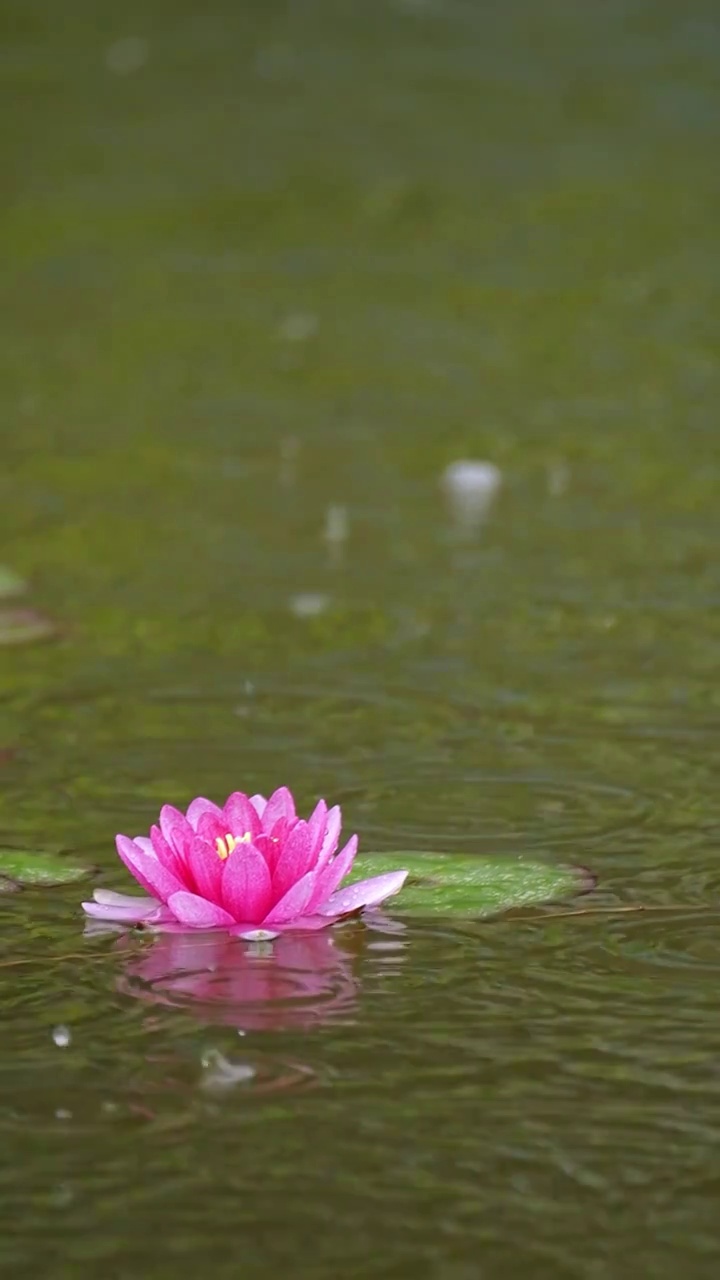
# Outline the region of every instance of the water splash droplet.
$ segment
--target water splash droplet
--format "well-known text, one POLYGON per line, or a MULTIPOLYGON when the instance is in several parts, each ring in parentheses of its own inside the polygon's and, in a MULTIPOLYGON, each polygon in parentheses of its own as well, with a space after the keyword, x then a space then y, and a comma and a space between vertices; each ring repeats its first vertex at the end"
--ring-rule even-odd
POLYGON ((497 466, 490 462, 469 460, 459 460, 449 465, 443 474, 442 483, 455 519, 459 527, 465 531, 476 529, 486 518, 502 484, 502 474, 497 466))
POLYGON ((210 1049, 205 1052, 200 1060, 203 1071, 200 1081, 201 1088, 212 1092, 223 1091, 239 1084, 246 1083, 254 1079, 257 1074, 255 1068, 246 1062, 234 1063, 217 1049, 210 1049))

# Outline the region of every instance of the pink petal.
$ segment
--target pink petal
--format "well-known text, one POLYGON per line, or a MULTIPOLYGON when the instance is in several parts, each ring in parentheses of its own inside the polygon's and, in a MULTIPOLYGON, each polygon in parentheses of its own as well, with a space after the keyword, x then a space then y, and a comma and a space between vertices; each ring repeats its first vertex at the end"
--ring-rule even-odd
POLYGON ((166 908, 154 898, 134 896, 114 893, 106 890, 95 890, 94 901, 81 904, 86 914, 94 918, 128 924, 139 923, 156 917, 160 918, 166 914, 166 908))
POLYGON ((127 869, 140 885, 149 895, 154 896, 154 891, 142 873, 137 867, 136 862, 137 857, 142 856, 152 860, 157 863, 157 859, 154 854, 146 854, 143 849, 127 836, 118 834, 115 839, 117 852, 127 869))
POLYGON ((179 879, 184 882, 186 874, 184 860, 166 840, 158 826, 152 825, 150 835, 150 840, 146 842, 138 839, 136 843, 147 852, 151 851, 166 868, 179 879), (146 847, 146 843, 150 843, 150 851, 146 847))
POLYGON ((221 888, 224 863, 219 856, 215 846, 198 836, 193 842, 188 855, 189 879, 192 878, 192 888, 199 896, 219 905, 221 904, 221 888))
POLYGON ((163 866, 155 856, 148 855, 132 841, 119 834, 116 838, 117 851, 123 862, 140 885, 153 897, 157 898, 162 902, 167 902, 170 895, 184 888, 183 882, 163 866))
POLYGON ((342 851, 316 876, 315 889, 308 910, 320 909, 320 906, 328 900, 351 869, 356 855, 358 844, 358 837, 354 834, 342 851))
POLYGON ((253 842, 256 848, 263 854, 272 878, 279 858, 285 843, 288 833, 288 823, 284 818, 276 822, 270 834, 260 834, 253 842))
POLYGON ((100 888, 93 891, 93 898, 95 902, 106 906, 129 907, 136 907, 141 905, 157 907, 161 905, 156 899, 142 898, 137 896, 100 888))
POLYGON ((296 882, 300 880, 311 867, 312 851, 312 840, 307 823, 300 821, 292 830, 281 847, 272 876, 272 888, 275 901, 279 901, 296 882))
POLYGON ((264 857, 252 844, 241 844, 235 849, 224 864, 221 892, 223 905, 232 915, 234 921, 248 921, 255 925, 262 921, 272 901, 272 888, 270 876, 264 857))
POLYGON ((129 908, 123 908, 106 906, 93 902, 82 902, 81 906, 86 916, 96 919, 120 924, 133 925, 145 921, 157 908, 153 906, 151 910, 143 909, 133 911, 129 908))
POLYGON ((312 854, 311 853, 312 860, 311 865, 315 864, 318 855, 323 842, 327 821, 327 804, 322 798, 317 804, 307 823, 311 838, 312 854))
POLYGON ((328 811, 325 828, 325 832, 315 866, 317 872, 321 871, 336 851, 342 824, 341 810, 339 806, 334 806, 328 811))
POLYGON ((240 839, 249 832, 252 839, 259 835, 262 829, 261 819, 249 799, 244 793, 236 792, 229 797, 224 807, 223 818, 226 824, 225 831, 240 839))
POLYGON ((249 798, 251 804, 260 818, 262 819, 267 803, 266 798, 259 794, 256 794, 249 798))
POLYGON ((217 839, 224 839, 228 833, 228 829, 224 813, 221 811, 218 815, 206 811, 198 820, 197 836, 215 848, 217 839))
POLYGON ((197 928, 204 928, 225 927, 236 924, 234 918, 221 907, 206 900, 194 894, 184 891, 180 891, 173 894, 169 900, 168 905, 179 923, 188 927, 197 928))
POLYGON ((368 907, 376 905, 398 892, 402 887, 408 874, 406 870, 402 870, 381 875, 355 883, 336 893, 326 902, 318 906, 317 910, 321 915, 338 917, 368 907))
POLYGON ((275 791, 269 799, 263 813, 262 820, 262 827, 265 834, 270 834, 275 823, 281 818, 291 821, 296 819, 295 807, 292 795, 287 788, 283 787, 275 791))
POLYGON ((159 817, 159 823, 163 836, 168 843, 183 859, 195 836, 195 832, 186 818, 180 811, 169 805, 165 805, 161 809, 159 817))
POLYGON ((197 832, 199 819, 206 812, 213 813, 217 816, 222 815, 222 809, 211 801, 203 797, 198 797, 192 801, 187 810, 186 818, 193 830, 197 832))
POLYGON ((269 866, 274 863, 279 855, 280 846, 281 842, 276 838, 263 834, 259 834, 252 842, 255 848, 261 852, 269 866))
POLYGON ((303 913, 309 902, 313 892, 315 881, 315 871, 310 871, 292 886, 288 891, 273 907, 261 922, 264 927, 274 927, 293 921, 303 913))

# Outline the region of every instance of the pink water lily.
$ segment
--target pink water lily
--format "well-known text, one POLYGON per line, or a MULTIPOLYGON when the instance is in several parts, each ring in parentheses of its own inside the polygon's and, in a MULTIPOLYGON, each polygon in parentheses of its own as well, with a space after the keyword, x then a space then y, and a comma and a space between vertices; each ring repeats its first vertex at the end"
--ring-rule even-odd
POLYGON ((82 903, 85 912, 94 918, 129 926, 140 924, 163 930, 218 928, 241 934, 323 928, 341 917, 375 906, 400 890, 408 874, 403 869, 340 887, 352 868, 358 842, 356 835, 337 853, 341 824, 340 807, 329 808, 321 799, 307 822, 297 817, 291 791, 281 787, 268 799, 235 791, 221 807, 204 798, 194 799, 185 814, 170 806, 164 806, 148 837, 116 836, 117 850, 126 867, 149 896, 139 897, 96 889, 93 902, 82 903))

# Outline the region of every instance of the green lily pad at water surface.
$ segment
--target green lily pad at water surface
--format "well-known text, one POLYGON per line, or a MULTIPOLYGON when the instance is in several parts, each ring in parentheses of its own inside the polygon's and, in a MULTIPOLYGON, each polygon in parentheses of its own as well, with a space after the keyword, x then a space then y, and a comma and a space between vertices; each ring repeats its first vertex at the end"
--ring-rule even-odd
POLYGON ((61 855, 31 850, 7 849, 0 848, 0 878, 11 882, 15 885, 49 887, 78 881, 90 874, 90 868, 67 860, 61 855))
POLYGON ((24 579, 19 576, 15 571, 6 566, 0 564, 0 600, 9 598, 24 594, 27 589, 27 585, 24 579))
POLYGON ((572 897, 589 890, 594 882, 592 875, 584 868, 546 864, 533 860, 511 860, 507 858, 416 852, 383 853, 360 854, 355 860, 349 882, 400 869, 408 869, 410 873, 405 885, 398 895, 388 900, 387 907, 394 915, 477 917, 496 915, 511 909, 543 904, 572 897))

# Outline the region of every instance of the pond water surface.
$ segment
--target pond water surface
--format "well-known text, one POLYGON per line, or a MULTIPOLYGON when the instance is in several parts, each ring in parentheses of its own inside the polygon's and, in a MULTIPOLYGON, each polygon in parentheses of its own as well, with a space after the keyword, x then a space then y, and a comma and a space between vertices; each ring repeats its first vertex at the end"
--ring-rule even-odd
POLYGON ((364 847, 531 854, 592 865, 601 879, 594 906, 653 909, 471 922, 426 920, 386 933, 355 923, 296 942, 198 955, 178 940, 85 938, 76 888, 4 897, 0 941, 0 1262, 13 1278, 379 1277, 473 1280, 479 1277, 714 1277, 720 1245, 719 617, 718 522, 720 21, 715 3, 423 0, 214 3, 8 0, 3 13, 3 99, 14 123, 0 141, 3 175, 0 371, 0 559, 32 580, 33 604, 61 623, 55 642, 0 650, 0 839, 7 845, 69 850, 96 865, 104 885, 127 888, 112 847, 115 831, 145 832, 162 804, 291 784, 302 806, 337 800, 364 847), (461 458, 489 459, 504 485, 482 523, 462 518, 440 486, 445 467, 461 458))

